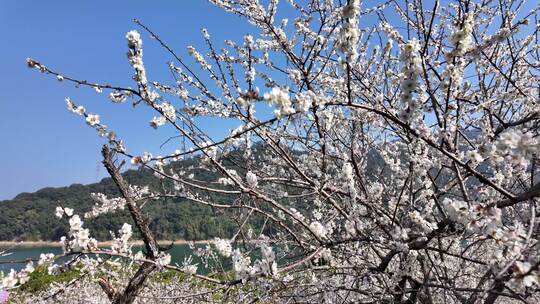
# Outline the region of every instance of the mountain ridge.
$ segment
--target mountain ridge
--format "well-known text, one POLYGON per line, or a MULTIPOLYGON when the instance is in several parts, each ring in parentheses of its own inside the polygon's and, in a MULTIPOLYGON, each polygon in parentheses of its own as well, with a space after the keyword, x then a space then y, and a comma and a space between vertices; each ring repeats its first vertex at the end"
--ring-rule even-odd
MULTIPOLYGON (((91 209, 95 202, 89 194, 99 192, 115 198, 121 194, 110 177, 106 177, 95 183, 86 184, 74 183, 68 186, 58 187, 45 187, 34 192, 24 192, 17 195, 12 199, 0 201, 0 241, 57 241, 62 236, 67 234, 69 228, 65 219, 59 219, 55 217, 55 210, 57 206, 69 207, 75 209, 75 213, 82 215, 91 209)), ((217 210, 179 199, 161 199, 146 206, 144 211, 151 220, 151 228, 158 239, 206 240, 219 235, 232 235, 234 227, 234 221, 218 217, 217 210)), ((121 210, 113 214, 107 214, 91 219, 85 219, 85 226, 90 229, 91 236, 101 241, 110 239, 110 231, 116 232, 124 222, 133 224, 127 210, 121 210)), ((130 184, 158 187, 160 182, 149 169, 143 169, 135 170, 131 169, 121 173, 130 184)), ((179 162, 173 166, 188 167, 198 160, 190 159, 179 162)), ((201 174, 201 180, 210 181, 212 176, 201 174)))

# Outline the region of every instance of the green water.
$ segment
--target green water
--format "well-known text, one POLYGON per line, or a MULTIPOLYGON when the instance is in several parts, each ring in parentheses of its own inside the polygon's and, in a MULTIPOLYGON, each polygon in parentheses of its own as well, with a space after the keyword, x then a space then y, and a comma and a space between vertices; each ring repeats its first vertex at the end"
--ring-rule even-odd
MULTIPOLYGON (((58 247, 41 247, 25 248, 19 247, 6 251, 10 255, 0 256, 0 270, 5 272, 11 269, 19 270, 25 267, 27 259, 39 259, 40 253, 47 253, 60 254, 62 253, 62 249, 58 247)), ((193 253, 189 246, 184 244, 185 245, 175 245, 168 251, 171 255, 173 265, 177 263, 181 265, 185 258, 193 253)), ((134 246, 133 251, 134 252, 141 250, 141 246, 134 246)), ((196 245, 196 247, 203 247, 206 245, 196 245)), ((197 262, 197 260, 194 255, 194 262, 197 262)))

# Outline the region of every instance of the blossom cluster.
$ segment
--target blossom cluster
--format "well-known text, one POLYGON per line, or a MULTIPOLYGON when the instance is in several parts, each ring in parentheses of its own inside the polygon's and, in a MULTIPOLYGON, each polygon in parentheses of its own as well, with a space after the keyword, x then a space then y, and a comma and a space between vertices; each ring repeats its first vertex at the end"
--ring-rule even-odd
POLYGON ((357 46, 359 41, 360 33, 358 27, 358 19, 360 12, 360 0, 353 0, 348 2, 348 4, 344 6, 342 12, 343 22, 343 26, 340 31, 338 40, 338 44, 339 50, 345 54, 347 62, 354 62, 358 56, 357 46))
POLYGON ((237 278, 245 281, 258 275, 273 276, 277 274, 278 272, 277 264, 275 260, 275 254, 272 248, 268 244, 264 243, 260 243, 261 259, 256 260, 252 266, 251 263, 251 258, 243 254, 239 249, 235 249, 232 253, 232 264, 233 270, 237 278))
POLYGON ((229 240, 217 238, 214 241, 214 245, 219 254, 225 257, 230 257, 232 252, 232 246, 229 240))
POLYGON ((474 17, 472 13, 468 13, 465 17, 463 23, 460 28, 456 29, 452 34, 450 40, 454 48, 454 55, 461 55, 470 50, 473 46, 472 34, 474 29, 474 17))
POLYGON ((182 269, 184 272, 184 273, 192 275, 196 274, 198 268, 198 264, 193 264, 192 260, 192 256, 188 256, 190 257, 185 258, 182 264, 182 269))
POLYGON ((421 59, 419 55, 420 45, 417 40, 412 40, 402 46, 400 55, 400 59, 403 63, 403 67, 401 71, 401 100, 403 108, 402 112, 400 114, 400 118, 406 121, 410 121, 416 117, 421 104, 419 100, 413 95, 419 88, 419 78, 421 71, 421 59))
POLYGON ((63 212, 61 212, 62 208, 58 206, 57 211, 57 216, 61 217, 65 214, 69 218, 68 222, 70 227, 68 234, 68 238, 64 236, 61 239, 61 243, 65 252, 91 250, 97 248, 97 240, 90 237, 89 229, 83 227, 83 221, 81 220, 79 215, 71 213, 74 212, 68 208, 63 208, 63 212), (68 214, 72 214, 71 216, 68 214))
POLYGON ((96 217, 102 214, 113 213, 117 210, 123 210, 125 207, 126 201, 123 197, 113 198, 108 198, 105 194, 101 193, 90 193, 91 196, 96 202, 91 211, 85 213, 84 217, 87 218, 96 217))
POLYGON ((540 148, 540 143, 536 137, 530 132, 523 132, 519 130, 511 129, 502 133, 491 148, 492 149, 486 151, 492 156, 494 161, 499 162, 503 162, 508 161, 515 165, 523 168, 527 168, 533 156, 540 148))
POLYGON ((264 98, 268 103, 269 105, 273 105, 277 106, 274 112, 277 118, 282 117, 286 115, 293 114, 295 111, 292 105, 289 94, 288 94, 287 90, 276 86, 272 88, 270 92, 264 94, 264 98))
POLYGON ((155 105, 155 108, 163 114, 162 116, 155 117, 151 120, 150 124, 153 128, 157 128, 165 124, 168 120, 172 122, 176 121, 176 111, 174 107, 169 103, 165 102, 160 104, 155 105))
POLYGON ((137 82, 141 96, 145 102, 149 104, 153 104, 155 100, 159 98, 159 94, 155 91, 149 89, 148 84, 148 80, 146 74, 146 70, 144 66, 143 59, 142 40, 140 34, 135 30, 127 32, 126 36, 128 47, 128 51, 127 56, 130 63, 135 70, 135 74, 132 78, 137 82))
POLYGON ((113 236, 113 241, 111 247, 112 252, 117 253, 128 253, 130 252, 130 248, 128 242, 132 235, 133 234, 131 225, 126 223, 124 223, 120 230, 118 232, 118 237, 113 236))
POLYGON ((328 234, 327 230, 323 224, 322 224, 318 221, 314 221, 310 223, 310 228, 313 233, 318 237, 322 239, 326 238, 327 234, 328 234))
POLYGON ((257 177, 253 172, 249 171, 246 174, 246 181, 249 187, 254 188, 256 188, 258 184, 258 179, 257 177))
POLYGON ((355 182, 355 180, 352 163, 348 162, 344 162, 341 172, 342 178, 344 182, 344 188, 347 190, 351 197, 351 200, 354 201, 357 196, 357 192, 355 182))
POLYGON ((201 54, 192 46, 188 46, 188 52, 190 56, 192 56, 201 67, 204 70, 209 70, 211 69, 211 65, 209 65, 201 54))
POLYGON ((87 124, 96 130, 99 136, 107 138, 110 145, 114 147, 119 151, 125 151, 126 149, 124 146, 123 141, 118 139, 115 132, 108 130, 107 126, 101 123, 99 114, 90 114, 86 113, 85 107, 81 105, 77 106, 69 97, 65 99, 67 109, 71 112, 84 117, 87 124))
POLYGON ((2 278, 1 282, 0 287, 6 289, 10 289, 15 287, 18 285, 22 285, 30 280, 30 275, 35 269, 32 262, 28 262, 22 270, 18 272, 13 269, 11 269, 9 273, 2 278))

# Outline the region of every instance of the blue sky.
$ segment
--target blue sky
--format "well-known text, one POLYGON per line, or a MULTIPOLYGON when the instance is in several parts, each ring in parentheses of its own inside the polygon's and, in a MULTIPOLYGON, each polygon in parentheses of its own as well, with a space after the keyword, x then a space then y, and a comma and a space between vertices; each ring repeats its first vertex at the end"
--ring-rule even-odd
MULTIPOLYGON (((26 57, 34 58, 52 69, 80 79, 129 86, 135 86, 131 79, 132 70, 127 61, 125 32, 137 28, 132 19, 137 18, 150 27, 181 54, 187 55, 186 46, 202 47, 203 43, 200 28, 204 26, 217 41, 228 39, 239 40, 252 29, 242 18, 226 13, 202 0, 162 1, 125 0, 119 1, 38 1, 19 0, 0 2, 0 34, 2 41, 0 49, 0 66, 2 70, 0 81, 0 157, 1 161, 0 182, 0 199, 9 199, 21 192, 31 192, 46 186, 62 186, 74 183, 89 183, 98 181, 106 175, 100 163, 100 148, 104 141, 96 135, 94 130, 86 126, 83 119, 66 111, 64 98, 69 96, 76 102, 85 105, 89 113, 99 113, 103 123, 108 125, 127 142, 128 149, 135 154, 145 151, 145 147, 157 148, 170 135, 166 130, 158 132, 149 127, 147 123, 152 116, 142 106, 132 110, 130 104, 115 105, 108 102, 107 94, 98 94, 89 89, 76 89, 70 84, 27 68, 25 62, 26 57)), ((146 64, 149 79, 172 83, 165 64, 171 58, 153 41, 143 34, 146 64)), ((211 135, 218 136, 235 125, 229 123, 205 123, 211 135)))
MULTIPOLYGON (((132 109, 129 103, 119 105, 111 104, 105 94, 98 94, 90 89, 76 89, 70 84, 27 68, 25 62, 26 57, 32 57, 54 70, 76 78, 96 82, 136 87, 131 78, 133 72, 126 59, 126 31, 138 29, 131 19, 137 18, 147 25, 180 54, 187 58, 186 46, 192 45, 205 53, 204 45, 200 29, 206 27, 218 45, 225 39, 241 41, 244 34, 253 33, 254 29, 240 17, 227 13, 203 0, 169 0, 153 1, 135 0, 53 1, 9 0, 0 1, 0 67, 2 72, 0 76, 0 200, 11 198, 20 192, 31 192, 47 186, 63 186, 75 183, 93 183, 106 176, 101 164, 100 148, 104 141, 77 116, 66 111, 64 99, 70 96, 77 104, 83 104, 90 113, 101 114, 101 120, 126 141, 129 152, 137 154, 147 150, 160 155, 159 145, 175 133, 169 129, 155 131, 147 125, 153 115, 142 107, 132 109)), ((173 83, 165 64, 172 58, 144 33, 144 58, 149 80, 173 83)), ((204 126, 211 136, 219 137, 236 126, 233 122, 204 121, 204 126)), ((163 151, 163 155, 173 151, 177 146, 168 145, 163 151)), ((520 15, 532 8, 535 1, 529 1, 520 15)))

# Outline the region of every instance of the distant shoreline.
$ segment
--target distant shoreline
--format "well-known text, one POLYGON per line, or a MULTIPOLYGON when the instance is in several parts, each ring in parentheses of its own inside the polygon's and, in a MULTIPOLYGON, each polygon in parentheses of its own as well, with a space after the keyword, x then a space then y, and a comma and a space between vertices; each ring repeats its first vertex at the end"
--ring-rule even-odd
MULTIPOLYGON (((61 243, 58 241, 0 241, 0 248, 4 249, 13 248, 26 248, 49 247, 62 247, 61 243)), ((181 240, 159 240, 157 244, 164 245, 169 245, 172 243, 176 245, 183 245, 191 243, 198 244, 207 244, 211 242, 211 240, 199 240, 195 241, 181 240)), ((104 242, 98 242, 98 247, 110 247, 113 241, 106 241, 104 242)), ((141 240, 130 242, 131 245, 142 245, 145 243, 141 240)))

